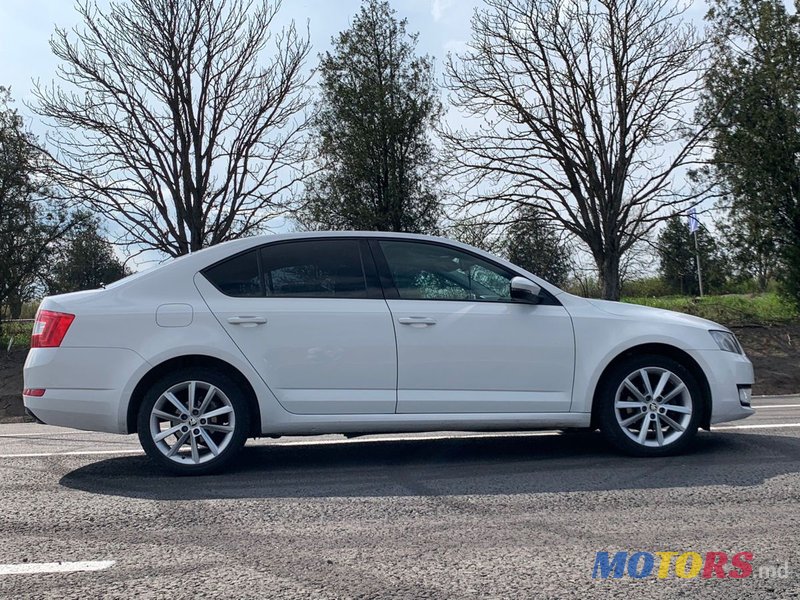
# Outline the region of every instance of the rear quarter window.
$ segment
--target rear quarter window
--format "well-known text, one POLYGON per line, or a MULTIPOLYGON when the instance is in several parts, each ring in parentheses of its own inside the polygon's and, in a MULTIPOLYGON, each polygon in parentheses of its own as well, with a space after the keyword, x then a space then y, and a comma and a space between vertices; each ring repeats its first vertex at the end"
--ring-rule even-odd
POLYGON ((229 296, 238 297, 258 297, 263 296, 259 272, 257 250, 253 250, 238 255, 205 269, 202 273, 220 292, 229 296))

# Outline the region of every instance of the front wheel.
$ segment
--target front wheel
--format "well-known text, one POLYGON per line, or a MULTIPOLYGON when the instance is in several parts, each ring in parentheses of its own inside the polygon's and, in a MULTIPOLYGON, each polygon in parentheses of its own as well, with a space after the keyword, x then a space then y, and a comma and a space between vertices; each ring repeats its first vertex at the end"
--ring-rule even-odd
POLYGON ((205 474, 222 469, 238 454, 245 442, 249 428, 249 412, 244 394, 238 385, 223 373, 195 368, 184 368, 171 373, 154 384, 146 393, 138 414, 138 433, 141 444, 149 457, 173 472, 187 474, 205 474))
POLYGON ((615 446, 626 453, 638 456, 661 456, 675 454, 684 450, 696 435, 703 408, 703 398, 700 386, 690 371, 680 363, 668 357, 656 355, 647 355, 628 359, 619 364, 602 382, 598 396, 598 421, 605 436, 615 446))

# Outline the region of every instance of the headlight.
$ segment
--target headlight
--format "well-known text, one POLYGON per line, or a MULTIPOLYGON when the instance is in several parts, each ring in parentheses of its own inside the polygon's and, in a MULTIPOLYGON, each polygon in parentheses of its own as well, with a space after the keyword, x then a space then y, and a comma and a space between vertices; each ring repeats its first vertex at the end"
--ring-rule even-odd
POLYGON ((709 332, 714 339, 721 350, 739 354, 743 354, 741 347, 733 334, 726 331, 712 330, 709 332))

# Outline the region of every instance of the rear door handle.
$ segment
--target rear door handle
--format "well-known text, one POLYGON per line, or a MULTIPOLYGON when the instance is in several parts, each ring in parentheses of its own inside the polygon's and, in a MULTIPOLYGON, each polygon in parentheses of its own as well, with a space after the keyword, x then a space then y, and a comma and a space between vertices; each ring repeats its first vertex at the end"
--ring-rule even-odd
POLYGON ((413 316, 409 317, 401 317, 397 319, 400 324, 409 325, 413 327, 422 327, 431 326, 436 324, 436 320, 430 317, 422 317, 413 316))
POLYGON ((227 319, 228 323, 236 325, 241 325, 244 327, 254 327, 261 324, 265 324, 268 320, 266 318, 257 316, 234 316, 227 319))

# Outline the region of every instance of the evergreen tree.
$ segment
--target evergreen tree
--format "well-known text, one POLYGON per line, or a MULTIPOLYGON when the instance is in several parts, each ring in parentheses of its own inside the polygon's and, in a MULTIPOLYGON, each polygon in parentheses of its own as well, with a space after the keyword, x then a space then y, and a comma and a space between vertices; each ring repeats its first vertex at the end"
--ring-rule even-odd
POLYGON ((78 223, 61 242, 56 249, 52 268, 47 277, 47 285, 49 294, 56 294, 98 288, 126 276, 129 272, 116 256, 110 242, 102 235, 98 219, 85 214, 77 215, 78 223))
POLYGON ((36 140, 25 129, 22 119, 16 110, 11 107, 11 98, 8 89, 0 87, 0 320, 5 315, 15 318, 19 317, 23 302, 30 300, 37 290, 53 244, 70 229, 71 222, 65 210, 47 199, 49 191, 44 170, 44 159, 36 146, 36 140))
MULTIPOLYGON (((690 231, 684 217, 676 216, 668 220, 658 237, 658 252, 660 260, 660 273, 665 282, 675 293, 693 295, 699 295, 699 285, 697 269, 697 254, 695 250, 694 235, 690 231)), ((697 245, 699 253, 705 293, 718 293, 723 289, 730 274, 730 270, 725 257, 714 239, 704 227, 697 230, 697 245)))
POLYGON ((714 49, 711 66, 706 78, 706 90, 700 112, 702 118, 713 117, 713 165, 706 173, 716 180, 725 194, 729 208, 728 231, 737 234, 731 239, 738 250, 734 254, 740 264, 757 262, 763 266, 755 273, 763 287, 769 274, 764 265, 777 266, 779 256, 783 267, 778 270, 789 296, 800 305, 800 166, 796 158, 800 149, 800 88, 796 85, 800 72, 800 18, 789 13, 781 0, 713 0, 707 18, 710 22, 714 49))
POLYGON ((723 238, 726 251, 738 279, 754 281, 759 292, 765 292, 770 281, 781 272, 782 252, 775 240, 773 215, 741 210, 725 210, 724 217, 716 224, 723 238))
POLYGON ((305 206, 299 217, 302 226, 313 229, 349 229, 424 232, 435 232, 440 211, 433 176, 433 149, 428 133, 440 116, 441 108, 434 83, 432 58, 414 54, 418 35, 407 33, 407 20, 398 18, 387 2, 365 0, 351 27, 333 39, 333 50, 322 57, 320 66, 321 94, 313 124, 316 130, 320 171, 308 185, 305 206))
POLYGON ((569 248, 552 224, 546 221, 540 212, 533 208, 527 207, 520 212, 516 221, 507 229, 504 246, 508 260, 558 286, 565 286, 571 271, 571 258, 569 248))

